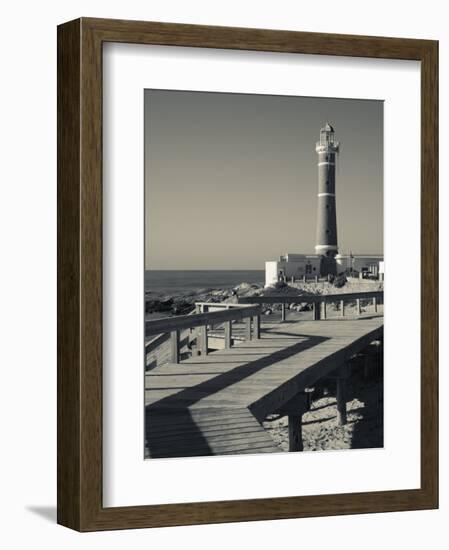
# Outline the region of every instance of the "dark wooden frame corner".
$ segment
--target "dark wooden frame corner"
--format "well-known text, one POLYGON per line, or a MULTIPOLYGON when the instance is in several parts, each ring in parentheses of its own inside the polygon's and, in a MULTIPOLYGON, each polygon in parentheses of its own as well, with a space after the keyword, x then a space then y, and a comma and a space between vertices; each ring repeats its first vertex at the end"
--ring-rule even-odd
POLYGON ((258 520, 437 508, 438 504, 438 212, 438 45, 437 41, 311 33, 83 18, 58 26, 58 523, 82 531, 258 520), (421 489, 330 495, 288 497, 235 501, 104 508, 102 504, 102 46, 103 42, 118 42, 363 57, 417 60, 421 62, 422 121, 421 125, 422 163, 421 318, 421 489))

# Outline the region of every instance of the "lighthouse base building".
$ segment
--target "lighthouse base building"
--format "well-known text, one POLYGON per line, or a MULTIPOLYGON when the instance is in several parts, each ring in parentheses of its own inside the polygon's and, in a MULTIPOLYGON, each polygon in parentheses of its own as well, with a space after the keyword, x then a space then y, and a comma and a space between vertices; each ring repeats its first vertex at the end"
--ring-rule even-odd
MULTIPOLYGON (((321 255, 310 255, 294 253, 290 253, 280 256, 279 261, 265 261, 265 287, 272 286, 280 281, 293 282, 308 281, 328 275, 329 273, 324 274, 321 270, 323 259, 321 255)), ((384 274, 384 259, 382 255, 365 255, 339 254, 335 257, 336 275, 343 274, 349 277, 368 278, 375 278, 379 280, 383 280, 384 274)))
POLYGON ((317 220, 315 254, 309 254, 290 253, 282 255, 278 261, 267 261, 265 265, 265 286, 271 286, 279 281, 289 281, 314 279, 318 277, 335 276, 343 273, 350 276, 377 278, 383 279, 384 262, 382 255, 365 255, 339 254, 337 240, 336 187, 336 161, 340 145, 334 136, 334 128, 327 122, 320 132, 320 137, 315 149, 318 155, 318 183, 317 206, 317 220))

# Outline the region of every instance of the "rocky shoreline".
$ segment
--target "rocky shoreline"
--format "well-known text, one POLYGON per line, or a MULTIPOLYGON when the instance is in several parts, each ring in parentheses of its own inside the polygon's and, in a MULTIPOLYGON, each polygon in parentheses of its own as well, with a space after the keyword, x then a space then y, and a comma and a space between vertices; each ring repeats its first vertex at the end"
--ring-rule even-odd
POLYGON ((145 310, 146 314, 163 313, 167 315, 184 315, 193 311, 196 302, 207 302, 214 303, 223 302, 231 300, 235 301, 238 296, 252 296, 261 295, 264 289, 262 284, 250 283, 244 282, 234 287, 226 289, 207 288, 194 291, 187 291, 168 294, 153 293, 148 290, 145 294, 145 310))
MULTIPOLYGON (((264 288, 263 284, 242 282, 234 287, 225 289, 209 288, 200 289, 193 291, 183 291, 166 294, 157 293, 149 291, 145 291, 145 313, 149 316, 156 316, 160 317, 178 315, 186 315, 193 311, 196 302, 207 302, 214 303, 230 301, 237 301, 238 297, 246 297, 277 294, 282 295, 288 294, 293 295, 320 295, 379 290, 383 290, 383 284, 375 281, 368 283, 346 282, 340 286, 327 282, 322 281, 317 283, 313 282, 303 283, 280 283, 273 287, 264 288)), ((301 303, 300 298, 297 303, 290 304, 289 308, 298 311, 308 310, 310 306, 301 303)), ((262 311, 267 314, 280 308, 280 304, 267 307, 262 311)))

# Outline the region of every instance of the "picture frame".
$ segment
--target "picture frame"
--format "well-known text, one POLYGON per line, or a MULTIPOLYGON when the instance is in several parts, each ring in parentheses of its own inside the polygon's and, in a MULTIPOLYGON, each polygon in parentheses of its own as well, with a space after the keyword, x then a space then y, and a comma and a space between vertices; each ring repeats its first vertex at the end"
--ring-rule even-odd
POLYGON ((359 36, 257 29, 216 27, 150 22, 82 18, 58 26, 58 385, 58 524, 80 531, 91 531, 308 517, 430 509, 438 507, 438 128, 438 42, 429 40, 359 36), (421 62, 421 452, 421 487, 416 489, 285 497, 138 506, 104 507, 102 441, 103 425, 102 392, 103 325, 102 174, 102 100, 103 45, 109 42, 320 55, 412 60, 421 62))

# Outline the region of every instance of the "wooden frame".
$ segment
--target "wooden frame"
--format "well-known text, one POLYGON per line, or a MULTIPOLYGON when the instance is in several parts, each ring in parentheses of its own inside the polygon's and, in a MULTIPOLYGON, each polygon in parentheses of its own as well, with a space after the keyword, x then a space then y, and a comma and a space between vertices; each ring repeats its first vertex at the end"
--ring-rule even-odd
POLYGON ((438 43, 434 41, 233 28, 83 18, 61 25, 58 29, 58 401, 58 523, 82 531, 243 521, 436 508, 438 504, 438 384, 437 378, 438 290, 437 250, 438 246, 437 186, 438 174, 438 43), (102 45, 105 41, 247 50, 417 60, 421 61, 422 224, 421 323, 421 489, 361 493, 260 499, 237 501, 104 508, 102 504, 102 45))

